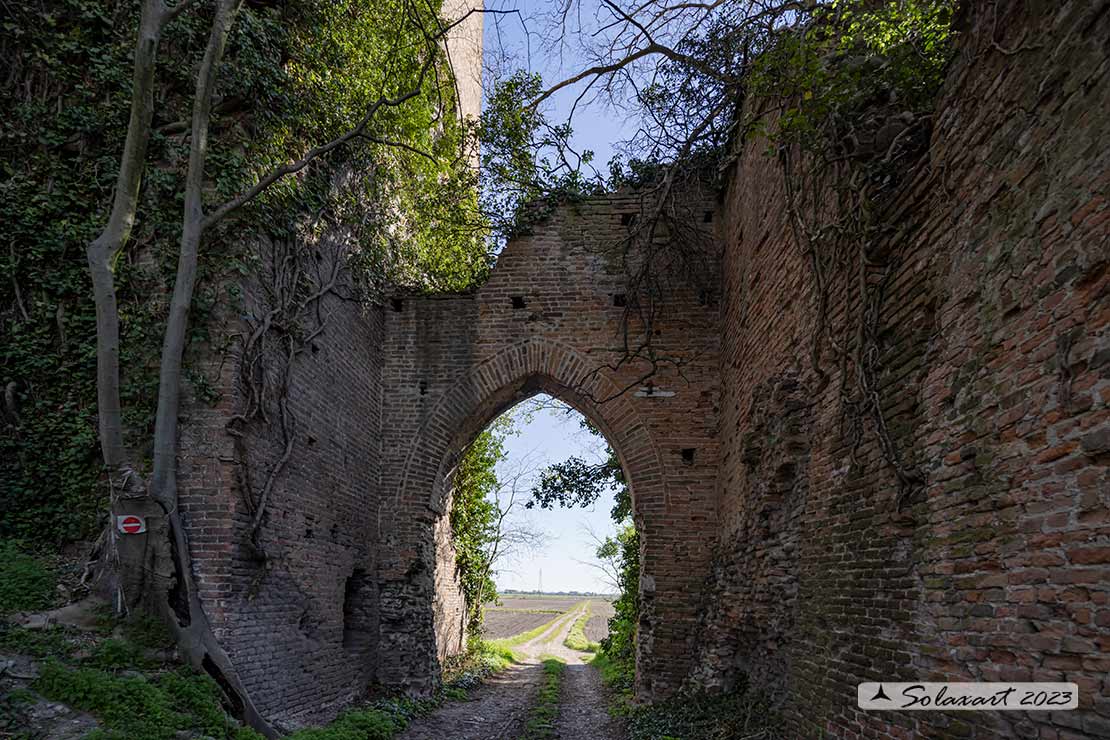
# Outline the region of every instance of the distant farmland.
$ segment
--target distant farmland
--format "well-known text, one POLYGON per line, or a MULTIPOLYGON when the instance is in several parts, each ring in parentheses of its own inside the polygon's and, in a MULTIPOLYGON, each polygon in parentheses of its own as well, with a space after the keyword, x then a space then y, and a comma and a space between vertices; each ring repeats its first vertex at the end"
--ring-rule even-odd
POLYGON ((554 620, 584 601, 590 601, 591 617, 586 628, 588 638, 592 641, 597 641, 608 634, 607 618, 614 613, 611 603, 602 597, 530 594, 511 594, 502 598, 500 604, 487 604, 483 626, 483 636, 489 639, 502 639, 535 629, 554 620))
POLYGON ((592 642, 598 642, 609 634, 608 620, 616 613, 610 600, 591 599, 590 604, 591 615, 585 627, 585 634, 587 639, 592 642))

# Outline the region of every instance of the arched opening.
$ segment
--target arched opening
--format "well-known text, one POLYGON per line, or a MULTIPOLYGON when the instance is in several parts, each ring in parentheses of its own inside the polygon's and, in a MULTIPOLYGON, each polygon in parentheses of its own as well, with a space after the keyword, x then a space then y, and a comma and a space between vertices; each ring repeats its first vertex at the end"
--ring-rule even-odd
POLYGON ((632 515, 631 490, 614 448, 598 426, 574 407, 541 391, 499 415, 464 449, 451 478, 446 511, 436 526, 435 597, 436 634, 441 663, 464 646, 471 658, 488 646, 511 648, 521 661, 555 660, 565 665, 571 681, 599 651, 612 666, 631 678, 635 664, 636 627, 638 620, 640 546, 632 515))
POLYGON ((620 380, 573 346, 548 337, 532 335, 489 352, 474 353, 442 329, 453 314, 466 306, 435 302, 413 316, 436 351, 413 366, 398 364, 397 372, 412 379, 408 391, 394 401, 395 449, 383 481, 386 493, 377 515, 380 645, 377 680, 386 689, 427 696, 439 686, 445 655, 464 646, 460 631, 436 634, 449 612, 458 617, 460 605, 436 606, 437 538, 444 539, 453 480, 468 446, 489 423, 519 402, 543 393, 568 404, 592 423, 610 443, 630 489, 631 510, 640 534, 639 617, 636 627, 635 692, 644 699, 668 696, 681 685, 696 651, 693 634, 706 575, 710 542, 699 535, 711 519, 710 473, 714 464, 713 448, 705 447, 704 418, 699 416, 701 396, 693 397, 676 426, 673 393, 652 393, 634 378, 620 380), (683 461, 681 451, 696 444, 694 464, 683 461), (416 390, 423 379, 429 380, 429 392, 421 395, 416 390), (440 362, 457 371, 442 374, 440 362))

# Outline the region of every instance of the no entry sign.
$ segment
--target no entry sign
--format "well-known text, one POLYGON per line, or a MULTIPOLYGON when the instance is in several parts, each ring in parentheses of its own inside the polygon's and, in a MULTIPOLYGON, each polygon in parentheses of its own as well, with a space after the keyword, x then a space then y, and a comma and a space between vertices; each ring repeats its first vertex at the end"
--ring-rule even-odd
POLYGON ((146 532, 146 523, 144 518, 136 515, 121 515, 117 517, 117 527, 119 532, 125 534, 137 534, 146 532))

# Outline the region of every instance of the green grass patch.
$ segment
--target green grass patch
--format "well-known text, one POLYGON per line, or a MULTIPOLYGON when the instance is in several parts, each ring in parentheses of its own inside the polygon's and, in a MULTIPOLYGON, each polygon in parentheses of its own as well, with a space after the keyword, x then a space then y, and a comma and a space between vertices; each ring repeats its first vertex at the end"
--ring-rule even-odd
POLYGON ((53 627, 33 630, 11 625, 0 624, 0 650, 29 656, 36 659, 53 658, 68 658, 80 645, 82 636, 79 631, 63 627, 53 627))
POLYGON ((231 740, 256 740, 261 737, 251 730, 244 728, 226 714, 222 706, 219 688, 211 678, 184 668, 149 676, 129 670, 126 675, 99 667, 85 666, 73 667, 50 658, 43 664, 39 678, 34 681, 31 688, 47 698, 93 714, 101 721, 102 728, 89 737, 99 740, 170 740, 180 733, 199 733, 210 737, 231 740))
POLYGON ((56 594, 57 579, 54 571, 39 559, 24 552, 13 541, 0 541, 0 617, 16 612, 44 610, 53 605, 56 594))
POLYGON ((407 718, 383 708, 370 708, 347 711, 326 727, 301 730, 288 736, 286 740, 387 740, 393 737, 407 726, 407 718))
POLYGON ((544 675, 543 682, 535 703, 530 710, 520 740, 545 740, 556 737, 555 725, 558 715, 562 678, 565 667, 564 662, 552 657, 542 658, 544 675))
POLYGON ((589 641, 584 632, 586 625, 591 617, 588 603, 580 616, 576 619, 564 641, 564 645, 570 649, 582 652, 595 652, 601 647, 599 643, 589 641))

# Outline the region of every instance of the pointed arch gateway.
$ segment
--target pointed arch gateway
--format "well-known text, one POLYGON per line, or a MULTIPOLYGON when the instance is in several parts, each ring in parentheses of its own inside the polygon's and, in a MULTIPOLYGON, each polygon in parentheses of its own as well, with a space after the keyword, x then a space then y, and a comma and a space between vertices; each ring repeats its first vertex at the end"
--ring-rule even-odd
POLYGON ((390 689, 425 695, 436 689, 444 657, 462 648, 461 593, 452 579, 454 564, 447 513, 453 473, 468 444, 502 411, 542 391, 571 405, 602 430, 622 465, 632 496, 634 517, 641 536, 641 610, 637 643, 637 693, 647 699, 668 696, 688 677, 696 651, 697 622, 716 529, 717 424, 719 388, 719 315, 700 287, 683 283, 679 275, 657 300, 665 318, 653 330, 653 346, 674 361, 651 375, 652 390, 644 391, 644 365, 621 360, 620 342, 625 314, 626 275, 620 261, 599 245, 611 244, 627 231, 625 215, 642 207, 634 194, 592 200, 557 210, 541 229, 508 243, 488 281, 473 294, 397 297, 385 312, 382 382, 382 462, 377 501, 373 590, 365 608, 378 624, 377 682, 390 689))
POLYGON ((404 466, 398 504, 423 519, 422 506, 435 517, 434 527, 425 528, 415 554, 427 564, 411 566, 408 572, 431 573, 431 578, 410 579, 403 590, 431 603, 431 611, 394 621, 395 633, 383 635, 383 644, 405 645, 420 642, 430 647, 429 635, 434 635, 435 659, 427 655, 428 679, 412 674, 410 662, 401 681, 407 690, 430 691, 445 656, 462 650, 464 638, 458 621, 444 604, 452 599, 450 583, 444 583, 444 569, 453 572, 451 565, 436 561, 438 539, 447 536, 446 517, 454 472, 470 442, 500 414, 536 394, 545 393, 570 405, 597 426, 609 441, 623 468, 632 497, 634 517, 646 550, 658 518, 666 509, 666 489, 663 483, 663 465, 648 426, 622 389, 590 365, 586 357, 574 349, 547 338, 529 338, 510 345, 463 374, 433 403, 429 415, 413 437, 404 466))

